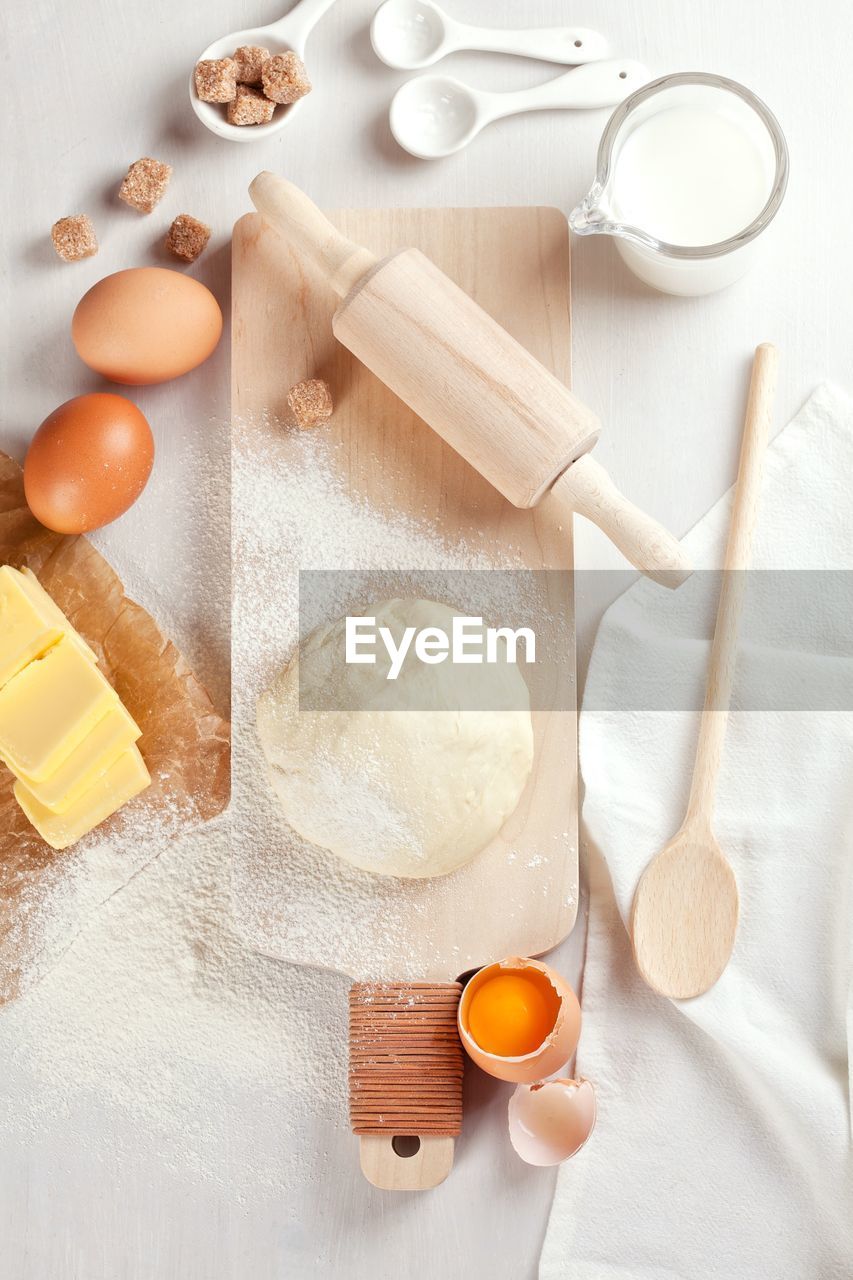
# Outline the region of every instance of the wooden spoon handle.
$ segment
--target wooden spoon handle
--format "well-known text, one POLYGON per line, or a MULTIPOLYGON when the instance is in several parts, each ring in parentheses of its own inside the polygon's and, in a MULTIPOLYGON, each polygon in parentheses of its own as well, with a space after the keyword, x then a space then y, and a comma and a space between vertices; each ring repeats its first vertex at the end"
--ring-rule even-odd
POLYGON ((342 235, 303 191, 283 178, 267 170, 257 175, 250 185, 249 194, 258 211, 267 222, 287 238, 325 274, 333 290, 342 298, 374 268, 378 260, 374 254, 342 235))
POLYGON ((705 696, 686 821, 710 826, 716 783, 721 760, 737 654, 739 627, 746 587, 746 572, 751 560, 752 538, 758 510, 764 456, 769 436, 779 354, 772 344, 766 343, 755 349, 731 520, 724 561, 717 616, 709 664, 705 696))
POLYGON ((656 521, 632 503, 617 489, 606 470, 589 455, 585 454, 574 462, 558 479, 553 490, 556 498, 599 526, 633 565, 647 576, 664 586, 675 588, 682 584, 692 571, 689 561, 679 541, 656 521))

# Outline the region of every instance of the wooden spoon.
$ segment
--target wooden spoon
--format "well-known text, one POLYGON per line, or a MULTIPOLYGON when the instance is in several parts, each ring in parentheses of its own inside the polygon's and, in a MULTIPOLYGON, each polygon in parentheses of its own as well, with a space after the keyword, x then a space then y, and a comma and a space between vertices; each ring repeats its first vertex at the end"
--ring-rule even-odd
POLYGON ((738 632, 759 497, 763 458, 769 434, 778 356, 775 346, 763 344, 756 349, 749 392, 737 480, 691 789, 685 819, 678 833, 649 864, 639 882, 632 909, 631 928, 635 960, 644 980, 656 991, 672 998, 690 998, 709 990, 724 970, 734 945, 738 916, 738 890, 732 870, 712 831, 712 811, 727 722, 737 650, 738 632))

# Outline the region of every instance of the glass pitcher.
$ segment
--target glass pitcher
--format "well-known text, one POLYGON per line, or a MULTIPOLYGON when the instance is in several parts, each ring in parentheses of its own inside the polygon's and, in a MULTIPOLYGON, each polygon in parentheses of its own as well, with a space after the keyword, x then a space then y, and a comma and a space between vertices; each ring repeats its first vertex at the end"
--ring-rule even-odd
MULTIPOLYGON (((587 196, 570 214, 569 223, 577 235, 610 234, 623 260, 638 277, 656 289, 673 294, 696 295, 719 290, 741 277, 750 265, 783 200, 788 178, 788 154, 784 136, 774 115, 761 100, 742 85, 716 75, 698 72, 669 75, 651 82, 626 99, 611 116, 599 145, 596 178, 587 196), (737 218, 739 208, 747 209, 746 219, 707 243, 684 243, 691 238, 685 222, 671 243, 661 228, 675 225, 691 192, 686 170, 666 175, 664 155, 667 131, 688 160, 695 182, 696 226, 713 226, 701 204, 702 172, 692 166, 702 162, 703 144, 717 147, 716 164, 729 181, 709 187, 724 226, 726 216, 737 218), (645 129, 646 164, 638 164, 637 129, 654 119, 659 155, 648 152, 649 129, 645 129), (638 202, 656 213, 637 217, 637 200, 625 199, 623 170, 630 170, 636 183, 647 185, 638 202), (740 186, 735 164, 727 166, 724 145, 733 145, 732 159, 745 163, 740 186), (708 121, 717 122, 720 137, 708 138, 708 121), (760 190, 758 208, 747 203, 760 190), (691 149, 690 128, 696 131, 695 148, 691 149), (749 171, 748 158, 754 157, 755 174, 749 171)), ((709 163, 706 175, 710 183, 713 170, 709 163)))

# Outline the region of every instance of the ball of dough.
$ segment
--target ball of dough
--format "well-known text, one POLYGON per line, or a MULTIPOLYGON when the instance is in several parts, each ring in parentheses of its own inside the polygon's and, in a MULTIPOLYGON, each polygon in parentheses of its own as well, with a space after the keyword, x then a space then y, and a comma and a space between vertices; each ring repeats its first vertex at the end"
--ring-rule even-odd
MULTIPOLYGON (((386 678, 390 663, 381 644, 376 646, 376 666, 344 663, 345 619, 316 629, 258 702, 257 723, 272 782, 288 822, 302 836, 364 870, 382 875, 418 878, 444 875, 467 863, 493 839, 519 802, 533 764, 533 735, 527 687, 518 667, 508 663, 459 666, 449 661, 428 666, 409 653, 395 682, 386 678), (299 709, 300 666, 303 705, 316 706, 310 691, 322 692, 323 710, 299 709), (474 702, 483 709, 466 710, 474 702)), ((388 629, 398 645, 406 627, 439 626, 449 635, 455 611, 433 601, 396 599, 363 610, 388 629)))

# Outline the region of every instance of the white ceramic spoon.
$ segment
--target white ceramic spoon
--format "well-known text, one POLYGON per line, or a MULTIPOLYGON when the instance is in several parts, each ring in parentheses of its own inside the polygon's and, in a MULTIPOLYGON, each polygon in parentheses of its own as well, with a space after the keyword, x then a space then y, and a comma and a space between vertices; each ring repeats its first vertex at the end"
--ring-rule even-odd
MULTIPOLYGON (((212 43, 200 56, 198 61, 221 59, 232 55, 236 48, 246 45, 266 47, 271 55, 292 51, 304 60, 307 39, 314 27, 335 0, 300 0, 281 20, 268 26, 244 30, 221 38, 212 43)), ((277 105, 272 121, 268 124, 241 126, 228 124, 225 104, 202 102, 196 94, 193 67, 189 80, 190 101, 197 116, 212 132, 225 139, 244 142, 267 138, 276 133, 290 121, 300 102, 285 106, 277 105)))
POLYGON ((397 69, 414 70, 430 66, 452 52, 468 50, 501 52, 569 65, 577 65, 606 58, 610 51, 608 43, 600 34, 586 28, 569 27, 509 30, 465 25, 452 19, 431 0, 385 0, 374 16, 371 26, 371 41, 377 56, 388 65, 397 69))
POLYGON ((578 109, 614 106, 650 80, 650 73, 642 63, 625 59, 611 59, 581 66, 530 90, 497 93, 478 91, 453 78, 437 74, 417 77, 404 84, 395 94, 390 107, 390 126, 394 137, 404 149, 421 158, 435 158, 450 155, 466 146, 488 124, 500 118, 523 112, 556 108, 578 109))

